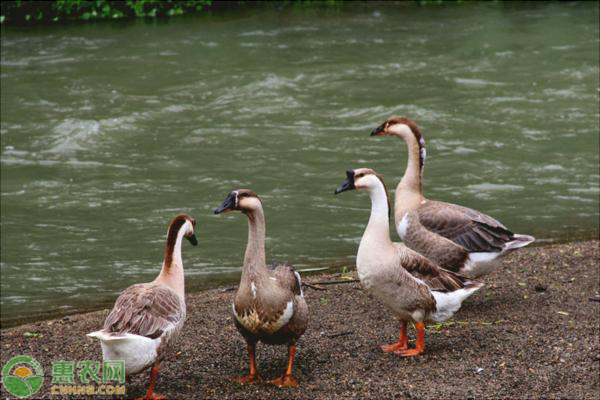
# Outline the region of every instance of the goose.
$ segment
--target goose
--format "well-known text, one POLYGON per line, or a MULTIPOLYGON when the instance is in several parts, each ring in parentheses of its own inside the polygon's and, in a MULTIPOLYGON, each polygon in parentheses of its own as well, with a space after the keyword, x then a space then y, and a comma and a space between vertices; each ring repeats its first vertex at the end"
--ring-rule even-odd
POLYGON ((254 384, 262 381, 256 366, 255 355, 257 341, 272 345, 288 344, 288 359, 287 368, 283 376, 269 382, 280 387, 298 387, 298 381, 292 374, 294 356, 296 351, 296 342, 306 330, 308 322, 308 308, 303 295, 301 277, 290 265, 280 264, 267 268, 265 253, 265 219, 261 201, 254 191, 247 189, 239 189, 229 193, 221 205, 214 210, 215 214, 238 210, 247 215, 249 228, 247 244, 239 287, 232 306, 235 326, 245 339, 250 362, 250 370, 248 375, 233 379, 239 384, 254 384))
POLYGON ((404 140, 408 148, 408 160, 406 170, 395 191, 395 223, 398 234, 406 245, 448 269, 475 278, 491 272, 498 266, 498 258, 510 252, 528 245, 536 239, 532 236, 514 233, 494 218, 475 210, 454 204, 430 200, 424 197, 422 189, 422 175, 426 155, 425 142, 417 125, 411 120, 405 117, 393 116, 372 131, 371 136, 395 136, 404 140))
POLYGON ((169 223, 164 259, 160 273, 154 281, 133 285, 124 290, 117 299, 113 308, 104 323, 103 328, 86 335, 100 340, 104 360, 125 360, 125 375, 128 376, 139 373, 151 367, 150 383, 144 399, 156 399, 165 397, 154 392, 155 381, 158 375, 160 362, 172 348, 183 326, 186 314, 186 308, 184 296, 184 275, 181 251, 182 240, 184 236, 193 246, 198 245, 194 232, 196 221, 188 214, 179 214, 169 223))
POLYGON ((391 352, 404 357, 417 356, 425 351, 425 321, 441 322, 451 317, 460 307, 462 302, 481 287, 481 283, 441 268, 425 257, 402 244, 391 242, 389 231, 389 199, 383 179, 373 169, 361 168, 347 171, 347 179, 335 190, 335 194, 354 189, 368 192, 371 199, 371 212, 368 224, 361 239, 357 254, 356 263, 359 279, 363 287, 379 300, 400 319, 400 330, 398 343, 380 346, 384 352, 391 352), (416 347, 408 349, 407 322, 413 322, 416 332, 416 347))

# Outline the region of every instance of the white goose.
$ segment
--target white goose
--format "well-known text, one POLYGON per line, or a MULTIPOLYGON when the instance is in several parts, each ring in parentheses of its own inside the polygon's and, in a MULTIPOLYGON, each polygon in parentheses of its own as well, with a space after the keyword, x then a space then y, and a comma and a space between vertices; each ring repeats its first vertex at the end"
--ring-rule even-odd
POLYGON ((169 225, 164 259, 161 272, 153 282, 132 285, 122 292, 106 320, 102 329, 88 334, 87 336, 98 338, 101 344, 104 360, 125 360, 125 375, 137 374, 152 366, 150 382, 145 399, 155 399, 163 397, 154 392, 154 385, 158 374, 160 361, 173 346, 184 323, 186 312, 184 296, 184 275, 181 251, 182 240, 185 236, 193 245, 198 245, 194 234, 195 220, 187 214, 180 214, 175 217, 169 225))
POLYGON ((424 197, 422 189, 422 174, 426 155, 425 142, 416 124, 408 118, 393 116, 372 131, 371 136, 395 136, 404 140, 408 148, 408 160, 406 170, 395 191, 395 222, 398 233, 407 246, 419 252, 445 268, 470 276, 476 277, 489 273, 497 267, 497 258, 509 252, 528 245, 536 239, 532 236, 513 233, 497 220, 476 210, 453 204, 429 200, 424 197))
POLYGON ((462 302, 482 286, 482 284, 441 268, 431 261, 402 244, 392 242, 389 233, 389 200, 383 180, 372 169, 363 168, 347 171, 347 179, 334 193, 355 189, 369 193, 372 205, 370 219, 360 242, 356 262, 358 275, 362 285, 377 298, 400 319, 400 335, 397 343, 381 346, 385 352, 393 352, 402 356, 415 356, 425 352, 425 321, 443 321, 451 317, 460 307, 462 302), (413 321, 417 334, 416 348, 408 350, 407 321, 413 321))

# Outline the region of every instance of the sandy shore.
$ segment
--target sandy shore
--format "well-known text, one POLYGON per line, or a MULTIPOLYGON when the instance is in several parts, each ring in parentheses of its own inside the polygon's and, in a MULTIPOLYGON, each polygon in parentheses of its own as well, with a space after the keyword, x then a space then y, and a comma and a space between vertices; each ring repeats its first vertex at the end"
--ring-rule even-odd
MULTIPOLYGON (((398 322, 356 283, 326 286, 326 290, 305 289, 311 313, 311 320, 308 331, 299 343, 295 372, 302 385, 299 389, 281 389, 265 384, 243 387, 230 382, 230 377, 246 373, 247 361, 244 342, 233 326, 230 311, 234 290, 216 289, 187 296, 188 317, 176 350, 163 364, 156 390, 173 399, 234 398, 432 398, 597 398, 600 391, 600 280, 599 253, 600 241, 587 242, 524 249, 505 258, 500 269, 485 279, 486 286, 467 301, 454 319, 442 325, 429 325, 426 338, 426 353, 419 358, 404 359, 381 351, 378 345, 396 340, 398 322)), ((46 378, 35 398, 58 398, 50 393, 52 360, 102 360, 99 345, 84 334, 100 327, 109 311, 105 310, 1 330, 1 365, 16 355, 30 355, 42 364, 46 378)), ((286 360, 286 347, 258 346, 258 367, 264 378, 275 378, 283 372, 286 360)), ((133 378, 127 386, 127 398, 144 394, 149 376, 144 373, 133 378)), ((306 281, 314 282, 341 278, 330 276, 310 276, 306 281)), ((1 398, 9 397, 2 386, 1 398)))

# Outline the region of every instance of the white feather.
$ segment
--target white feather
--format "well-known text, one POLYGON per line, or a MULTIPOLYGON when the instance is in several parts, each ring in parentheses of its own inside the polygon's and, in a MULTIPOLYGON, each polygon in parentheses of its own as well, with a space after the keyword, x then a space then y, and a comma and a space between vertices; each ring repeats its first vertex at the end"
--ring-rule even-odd
POLYGON ((499 263, 497 262, 497 258, 503 253, 497 252, 475 252, 469 253, 469 257, 465 262, 464 267, 460 272, 465 275, 471 277, 477 277, 488 274, 498 267, 499 263))
POLYGON ((296 271, 294 271, 294 273, 298 282, 300 288, 301 296, 302 297, 304 297, 303 293, 301 277, 299 273, 296 271))
POLYGON ((463 301, 481 287, 479 286, 473 286, 475 287, 465 288, 446 293, 444 292, 433 291, 431 292, 436 301, 436 312, 430 316, 433 321, 441 322, 444 321, 453 316, 453 315, 460 307, 463 301))
POLYGON ((282 327, 288 323, 292 317, 294 312, 293 301, 289 301, 287 304, 285 309, 283 313, 278 320, 275 325, 279 328, 276 329, 278 329, 282 327))
POLYGON ((251 289, 253 297, 256 298, 257 293, 257 289, 255 283, 253 282, 251 282, 251 289))
POLYGON ((87 334, 87 336, 100 339, 104 360, 125 361, 125 374, 128 375, 139 373, 152 365, 155 361, 157 357, 157 350, 160 345, 161 341, 160 337, 153 339, 138 335, 130 334, 113 334, 101 330, 87 334))
POLYGON ((504 252, 505 251, 517 249, 528 245, 534 241, 536 241, 534 237, 528 235, 514 234, 514 238, 517 239, 506 243, 504 252))
POLYGON ((410 222, 408 217, 408 213, 405 213, 402 218, 397 228, 398 233, 401 239, 404 240, 406 236, 407 232, 410 222))
POLYGON ((497 258, 501 253, 499 252, 471 252, 473 253, 469 253, 469 261, 473 263, 490 262, 497 258))

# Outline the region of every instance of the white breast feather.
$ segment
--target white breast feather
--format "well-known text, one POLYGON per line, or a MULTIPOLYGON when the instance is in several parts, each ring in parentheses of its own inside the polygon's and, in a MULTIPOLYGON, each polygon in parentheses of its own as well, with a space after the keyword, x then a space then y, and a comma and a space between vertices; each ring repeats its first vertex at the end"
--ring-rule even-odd
POLYGON ((276 324, 278 326, 278 330, 280 328, 289 322, 292 317, 294 312, 293 301, 289 301, 287 304, 285 309, 283 313, 276 323, 276 324))

